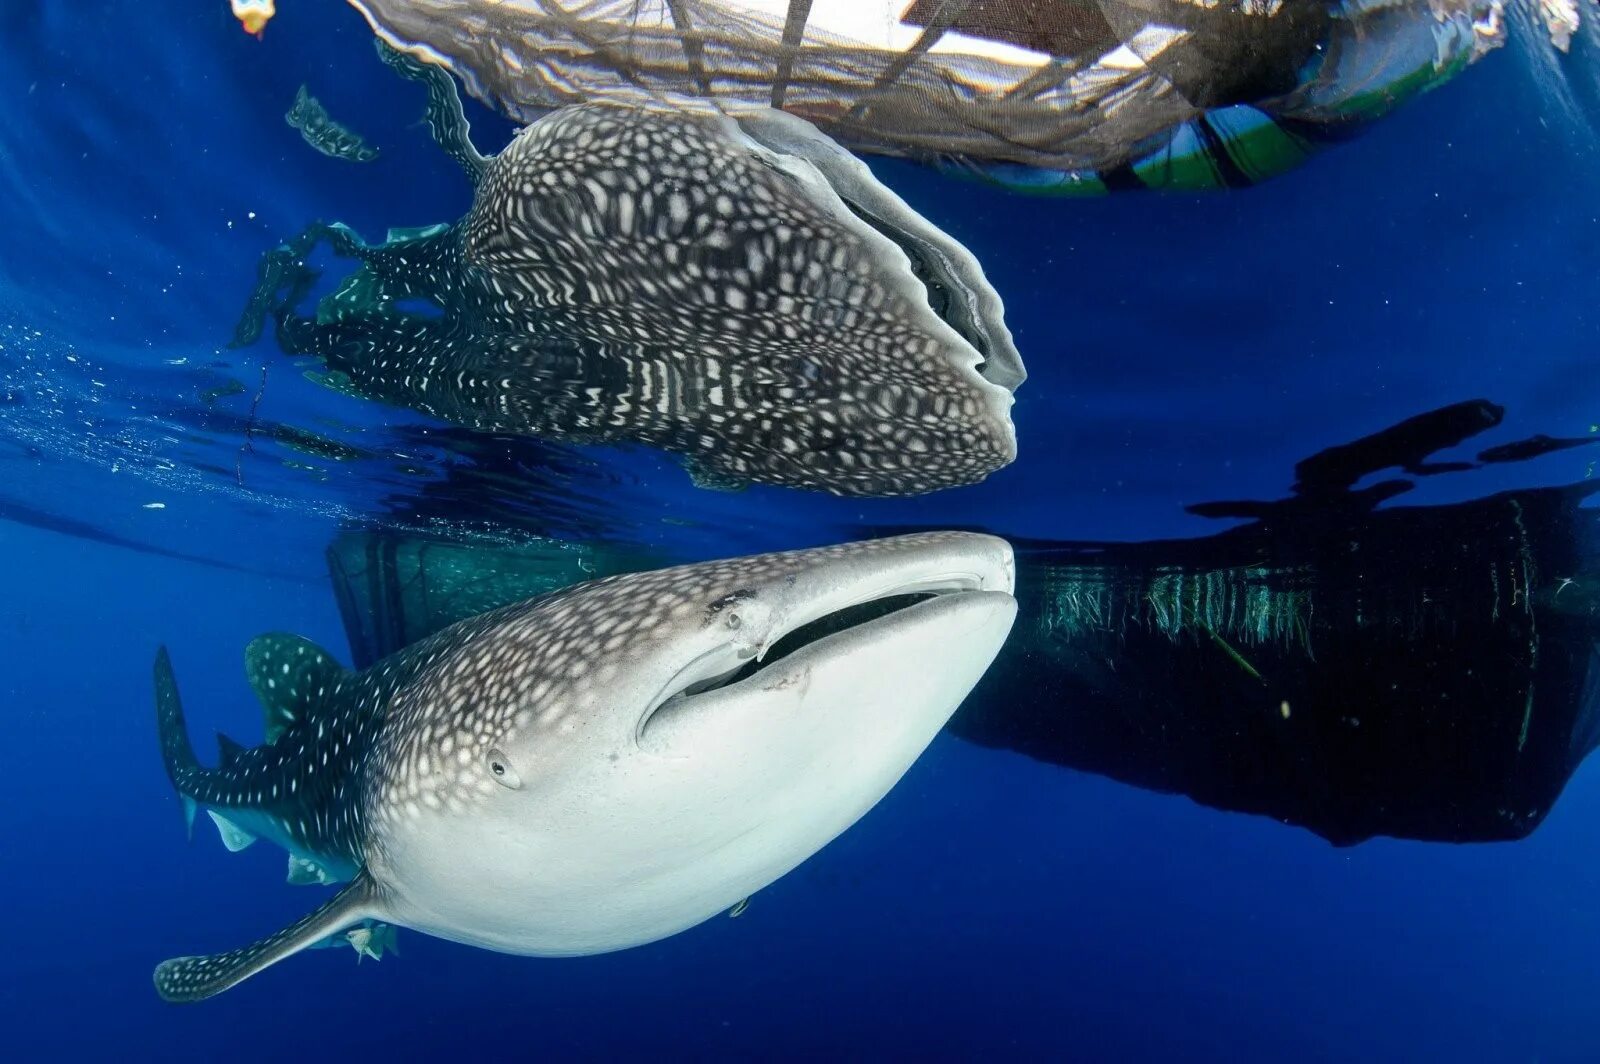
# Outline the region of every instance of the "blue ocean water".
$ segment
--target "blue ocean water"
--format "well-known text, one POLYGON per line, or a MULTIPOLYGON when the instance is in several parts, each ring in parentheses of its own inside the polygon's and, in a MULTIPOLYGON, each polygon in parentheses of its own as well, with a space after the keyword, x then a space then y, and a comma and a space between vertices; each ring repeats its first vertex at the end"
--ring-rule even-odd
MULTIPOLYGON (((0 551, 10 570, 0 602, 0 683, 16 723, 0 757, 11 871, 0 890, 11 929, 0 966, 0 1053, 10 1059, 278 1059, 309 1054, 408 1059, 475 1051, 520 1058, 890 1057, 1175 1060, 1592 1060, 1600 1057, 1591 1006, 1600 989, 1599 780, 1581 766, 1539 830, 1517 842, 1453 845, 1382 838, 1338 849, 1308 832, 941 736, 882 805, 812 860, 754 898, 747 913, 623 954, 559 961, 504 957, 402 932, 402 955, 356 966, 345 950, 306 954, 198 1007, 163 1005, 147 979, 159 959, 254 940, 309 907, 266 845, 229 855, 201 824, 190 844, 154 740, 149 673, 156 645, 170 646, 198 741, 210 726, 247 737, 258 724, 239 653, 261 631, 295 630, 342 654, 347 644, 322 552, 338 528, 395 517, 401 499, 460 460, 427 420, 318 389, 263 344, 225 347, 264 250, 319 218, 367 233, 458 218, 472 193, 418 122, 421 102, 373 58, 368 26, 343 4, 285 1, 262 41, 243 35, 224 4, 163 0, 112 9, 19 0, 0 12, 0 551), (301 83, 383 151, 361 166, 315 154, 281 118, 301 83), (348 462, 245 433, 251 415, 363 449, 348 462), (202 393, 230 378, 246 387, 207 403, 202 393)), ((1014 410, 1022 457, 981 484, 906 500, 853 500, 757 486, 736 495, 698 490, 671 459, 636 449, 553 447, 521 503, 530 525, 551 536, 645 546, 677 561, 819 544, 905 527, 978 527, 1018 538, 1135 541, 1208 535, 1224 525, 1183 510, 1197 501, 1282 497, 1301 458, 1446 404, 1482 397, 1506 407, 1505 421, 1463 451, 1544 435, 1581 438, 1600 420, 1596 145, 1581 115, 1558 109, 1517 52, 1504 51, 1290 175, 1239 193, 1038 200, 877 159, 874 172, 981 258, 1031 372, 1014 410)), ((1593 477, 1592 449, 1419 481, 1406 503, 1442 503, 1593 477)), ((472 104, 475 138, 497 150, 512 127, 472 104)))

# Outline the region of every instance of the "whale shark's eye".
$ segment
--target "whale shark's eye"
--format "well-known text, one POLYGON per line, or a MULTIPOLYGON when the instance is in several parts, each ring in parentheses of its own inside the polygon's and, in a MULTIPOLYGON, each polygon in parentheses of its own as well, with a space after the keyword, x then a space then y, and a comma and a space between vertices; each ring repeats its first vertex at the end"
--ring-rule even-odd
POLYGON ((510 761, 497 747, 488 753, 488 765, 491 775, 502 785, 513 790, 520 789, 521 781, 510 761))
POLYGON ((726 618, 726 627, 731 630, 736 630, 742 626, 742 618, 737 612, 730 612, 726 618))

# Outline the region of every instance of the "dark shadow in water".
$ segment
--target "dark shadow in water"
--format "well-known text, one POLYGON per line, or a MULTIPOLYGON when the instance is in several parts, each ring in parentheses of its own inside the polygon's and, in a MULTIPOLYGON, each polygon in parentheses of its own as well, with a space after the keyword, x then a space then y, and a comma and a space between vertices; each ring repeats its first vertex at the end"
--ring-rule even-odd
MULTIPOLYGON (((1470 463, 1428 463, 1429 456, 1501 421, 1499 407, 1474 401, 1436 411, 1300 462, 1293 498, 1267 503, 1218 503, 1189 507, 1193 513, 1252 518, 1252 523, 1201 539, 1143 543, 1019 543, 1021 618, 1007 648, 951 725, 962 737, 1227 809, 1268 815, 1346 845, 1378 834, 1449 842, 1522 838, 1540 823, 1600 734, 1600 511, 1579 508, 1600 483, 1511 491, 1456 505, 1376 508, 1413 485, 1398 479, 1355 490, 1362 477, 1395 466, 1419 475, 1473 467, 1470 463)), ((1511 444, 1480 456, 1494 462, 1520 448, 1526 458, 1552 448, 1511 444)))
POLYGON ((458 429, 432 430, 416 442, 447 449, 454 458, 447 478, 420 483, 415 491, 390 495, 370 527, 343 532, 326 548, 327 565, 350 643, 353 666, 359 669, 449 624, 499 606, 602 575, 660 567, 668 562, 641 548, 606 544, 615 505, 595 467, 571 452, 530 439, 493 437, 458 429))
POLYGON ((362 670, 384 656, 457 621, 526 598, 613 573, 652 569, 668 563, 642 550, 541 539, 512 544, 469 543, 383 530, 341 534, 327 547, 328 570, 351 646, 352 666, 362 670))
MULTIPOLYGON (((1475 468, 1472 462, 1430 462, 1434 455, 1500 423, 1501 408, 1478 400, 1423 414, 1372 436, 1320 452, 1297 465, 1294 492, 1287 500, 1202 503, 1190 511, 1251 522, 1210 537, 1138 543, 1018 541, 1021 613, 1006 650, 950 726, 966 739, 1231 810, 1268 815, 1346 845, 1377 835, 1448 841, 1514 840, 1536 828, 1600 733, 1600 513, 1581 506, 1600 483, 1512 491, 1451 505, 1378 508, 1413 485, 1402 478, 1355 485, 1393 467, 1420 475, 1475 468)), ((671 562, 618 548, 551 541, 475 546, 383 531, 342 535, 329 549, 330 569, 359 667, 464 616, 577 580, 671 562)), ((480 492, 457 496, 443 483, 431 487, 459 519, 478 502, 484 524, 514 529, 519 521, 480 492)), ((1534 456, 1555 448, 1527 441, 1482 452, 1484 462, 1534 456)))

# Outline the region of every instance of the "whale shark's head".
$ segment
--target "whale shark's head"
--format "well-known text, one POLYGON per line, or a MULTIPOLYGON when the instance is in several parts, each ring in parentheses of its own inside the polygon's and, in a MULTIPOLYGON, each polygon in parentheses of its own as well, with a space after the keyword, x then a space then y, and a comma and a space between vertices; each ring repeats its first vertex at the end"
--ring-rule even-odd
POLYGON ((607 578, 464 623, 480 628, 470 639, 455 638, 392 706, 371 765, 368 864, 393 919, 445 937, 512 952, 555 955, 598 952, 651 941, 692 925, 772 882, 845 829, 887 792, 936 734, 993 660, 1016 613, 1012 550, 997 538, 965 533, 932 533, 607 578))

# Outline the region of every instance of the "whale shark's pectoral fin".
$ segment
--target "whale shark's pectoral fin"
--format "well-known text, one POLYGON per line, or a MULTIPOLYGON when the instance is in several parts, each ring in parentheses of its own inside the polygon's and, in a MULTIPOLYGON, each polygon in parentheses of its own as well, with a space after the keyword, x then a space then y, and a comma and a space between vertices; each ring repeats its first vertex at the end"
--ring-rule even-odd
POLYGON ((170 1002, 183 1003, 199 1001, 224 991, 265 968, 359 921, 380 916, 377 893, 364 870, 347 886, 318 909, 277 933, 246 947, 208 956, 179 957, 162 962, 154 971, 153 980, 160 997, 170 1002))

